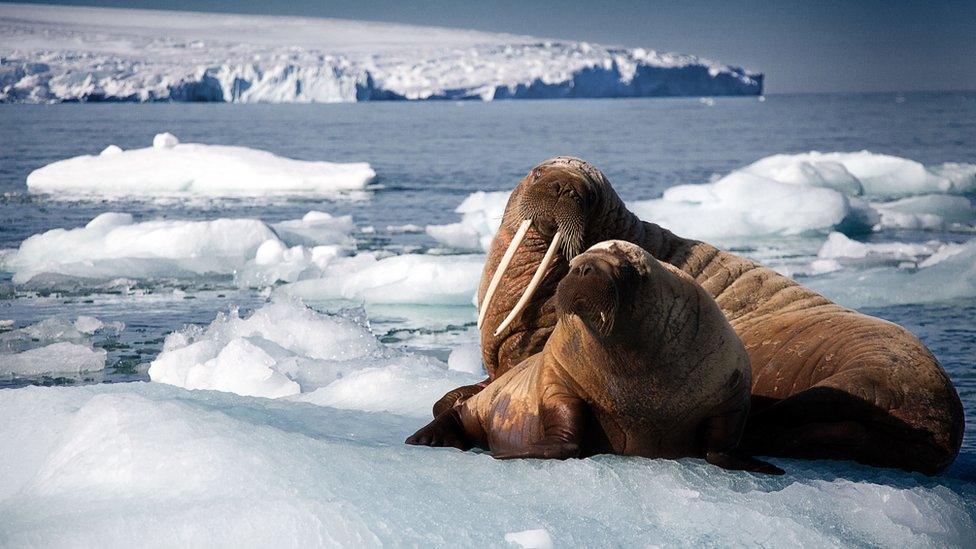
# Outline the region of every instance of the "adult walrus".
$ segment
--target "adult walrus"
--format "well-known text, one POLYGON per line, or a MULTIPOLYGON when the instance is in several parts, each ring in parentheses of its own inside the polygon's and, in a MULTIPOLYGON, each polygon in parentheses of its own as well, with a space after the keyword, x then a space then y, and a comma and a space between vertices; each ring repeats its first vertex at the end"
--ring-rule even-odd
MULTIPOLYGON (((627 209, 601 171, 577 158, 557 157, 535 167, 513 191, 486 262, 479 291, 482 354, 490 381, 543 348, 556 323, 554 292, 572 257, 596 242, 619 238, 639 245, 657 259, 688 273, 712 295, 747 348, 752 364, 752 410, 741 445, 748 453, 818 459, 848 459, 875 466, 890 467, 935 474, 948 466, 959 452, 964 425, 962 406, 954 387, 932 353, 912 334, 895 324, 844 308, 773 270, 700 241, 679 237, 655 224, 641 221, 627 209)), ((480 390, 485 383, 453 390, 434 406, 437 413, 480 390)))
POLYGON ((557 322, 542 351, 527 358, 488 385, 482 392, 445 411, 407 440, 407 444, 488 448, 496 458, 570 458, 609 453, 657 458, 704 457, 708 462, 726 468, 782 474, 779 468, 738 453, 737 447, 749 409, 750 361, 739 339, 712 298, 690 276, 671 266, 659 263, 640 247, 624 241, 603 242, 571 260, 569 273, 559 282, 555 295, 557 322))

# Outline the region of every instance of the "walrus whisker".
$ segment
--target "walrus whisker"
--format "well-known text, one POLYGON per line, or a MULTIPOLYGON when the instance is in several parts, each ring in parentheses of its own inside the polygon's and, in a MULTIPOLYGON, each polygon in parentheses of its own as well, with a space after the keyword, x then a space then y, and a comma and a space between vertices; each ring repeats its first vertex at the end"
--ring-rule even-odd
POLYGON ((477 327, 480 329, 490 305, 492 298, 503 275, 530 227, 532 222, 532 218, 527 218, 522 222, 517 231, 496 270, 483 298, 480 308, 477 323, 477 327))
POLYGON ((543 259, 522 296, 510 313, 494 332, 496 337, 518 316, 529 302, 538 288, 548 268, 554 260, 556 251, 559 247, 562 235, 558 230, 554 235, 549 247, 543 259))

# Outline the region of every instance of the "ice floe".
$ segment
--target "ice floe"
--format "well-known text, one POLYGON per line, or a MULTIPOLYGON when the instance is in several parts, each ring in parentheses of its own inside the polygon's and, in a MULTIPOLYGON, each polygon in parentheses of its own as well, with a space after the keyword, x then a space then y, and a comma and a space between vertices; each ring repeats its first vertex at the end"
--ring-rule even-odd
POLYGON ((976 299, 976 239, 962 244, 952 243, 942 245, 925 259, 917 262, 909 262, 895 266, 879 266, 865 269, 851 270, 847 269, 804 280, 805 284, 843 305, 853 307, 884 306, 890 305, 945 302, 960 299, 976 299))
POLYGON ((427 234, 445 246, 463 251, 488 251, 494 235, 497 231, 511 192, 490 192, 478 191, 465 198, 454 211, 462 216, 461 222, 441 225, 427 225, 426 230, 427 234))
POLYGON ((517 532, 525 543, 543 538, 528 531, 545 529, 554 546, 733 546, 740 545, 807 546, 968 546, 976 534, 972 507, 974 484, 950 478, 934 479, 849 465, 776 460, 788 473, 780 478, 724 471, 697 460, 658 460, 604 456, 580 460, 495 460, 481 453, 405 446, 402 440, 428 419, 315 406, 287 399, 267 400, 210 391, 190 391, 157 383, 127 383, 74 387, 35 387, 0 391, 0 452, 4 481, 0 485, 0 538, 10 545, 127 547, 153 545, 264 546, 504 546, 506 536, 517 532), (472 481, 490 488, 472 490, 472 481))
POLYGON ((0 257, 0 267, 13 273, 13 283, 26 284, 40 275, 51 274, 90 280, 102 280, 124 277, 131 279, 180 278, 208 275, 230 275, 246 263, 265 241, 278 239, 273 230, 262 221, 251 219, 219 219, 211 221, 156 220, 136 222, 130 213, 102 213, 83 227, 74 229, 55 229, 26 238, 16 251, 0 257))
POLYGON ((329 262, 318 277, 300 281, 280 287, 279 292, 308 300, 322 301, 337 300, 382 304, 471 305, 480 280, 485 256, 479 254, 457 255, 409 254, 382 257, 379 253, 367 252, 350 257, 337 258, 329 262))
POLYGON ((116 335, 124 328, 120 323, 105 323, 94 317, 80 316, 74 322, 62 317, 52 317, 22 328, 0 333, 0 376, 33 376, 51 374, 74 374, 97 371, 105 368, 107 352, 103 349, 93 346, 91 336, 97 332, 103 335, 111 334, 116 335))
POLYGON ((34 170, 27 176, 27 187, 32 192, 44 193, 56 197, 85 195, 130 196, 252 196, 300 194, 329 195, 361 189, 376 176, 368 163, 338 163, 296 160, 279 156, 267 151, 235 146, 182 143, 172 134, 165 133, 154 136, 152 147, 124 151, 112 145, 97 156, 85 155, 55 162, 34 170))
POLYGON ((480 379, 454 370, 432 358, 396 350, 383 344, 363 325, 349 317, 319 313, 294 300, 280 299, 266 305, 243 318, 236 310, 220 315, 206 328, 190 328, 170 334, 165 341, 163 352, 151 363, 148 374, 152 380, 191 389, 208 389, 272 398, 301 395, 299 399, 321 405, 370 411, 385 411, 417 416, 428 414, 435 399, 460 384, 472 383, 480 379))
MULTIPOLYGON (((676 185, 665 190, 661 198, 628 202, 627 207, 642 219, 656 223, 682 236, 710 240, 720 243, 740 242, 746 238, 825 234, 835 230, 850 234, 891 229, 905 229, 972 231, 976 221, 976 213, 969 196, 976 194, 976 164, 950 163, 927 167, 913 160, 861 151, 851 152, 784 154, 769 156, 708 183, 676 185)), ((509 196, 507 192, 476 192, 468 196, 455 210, 462 215, 461 221, 452 224, 427 226, 427 233, 442 245, 459 250, 487 250, 498 227, 509 196)))

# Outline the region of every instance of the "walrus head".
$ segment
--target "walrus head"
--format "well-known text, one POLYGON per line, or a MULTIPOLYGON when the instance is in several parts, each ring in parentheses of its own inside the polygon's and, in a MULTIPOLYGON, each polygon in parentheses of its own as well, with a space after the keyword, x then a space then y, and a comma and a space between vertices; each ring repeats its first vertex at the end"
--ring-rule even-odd
POLYGON ((619 200, 601 171, 581 159, 569 157, 556 157, 537 166, 525 177, 513 193, 507 209, 510 213, 503 222, 511 223, 514 230, 517 222, 517 229, 490 282, 480 307, 478 323, 481 327, 498 285, 531 227, 549 243, 548 249, 518 302, 494 331, 496 336, 515 320, 532 299, 548 268, 560 255, 568 261, 580 254, 587 242, 594 241, 593 222, 599 209, 610 199, 619 200))
POLYGON ((637 296, 634 295, 642 278, 649 274, 648 253, 636 245, 625 241, 614 240, 598 243, 573 259, 568 273, 559 283, 556 293, 556 311, 559 316, 576 315, 590 328, 604 337, 610 337, 618 323, 618 317, 629 315, 629 311, 622 310, 622 304, 632 303, 637 296))

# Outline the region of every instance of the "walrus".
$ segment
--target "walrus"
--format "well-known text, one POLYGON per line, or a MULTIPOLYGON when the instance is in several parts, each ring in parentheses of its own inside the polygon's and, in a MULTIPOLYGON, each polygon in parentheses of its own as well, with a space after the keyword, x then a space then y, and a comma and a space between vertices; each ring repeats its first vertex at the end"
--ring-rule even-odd
POLYGON ((556 325, 541 352, 532 355, 490 383, 483 391, 448 409, 407 440, 407 444, 487 448, 495 458, 572 458, 608 453, 656 458, 700 457, 723 468, 782 474, 777 467, 739 453, 737 449, 750 404, 750 370, 747 352, 712 297, 688 275, 670 265, 661 264, 640 247, 622 240, 600 243, 574 258, 555 291, 556 325))
POLYGON ((745 453, 799 458, 852 460, 869 465, 935 474, 949 466, 958 454, 964 428, 963 409, 956 390, 934 356, 917 337, 898 325, 845 308, 767 267, 700 241, 680 237, 657 225, 637 218, 626 207, 600 170, 579 158, 556 157, 537 166, 514 188, 487 258, 478 294, 482 353, 488 380, 452 391, 434 405, 435 415, 481 390, 487 384, 542 349, 557 323, 554 296, 558 282, 566 275, 570 259, 594 243, 614 239, 629 241, 694 278, 714 298, 745 346, 752 364, 752 407, 741 444, 745 453))

